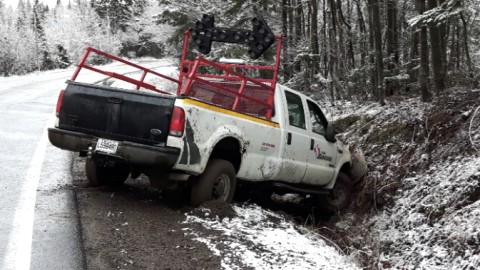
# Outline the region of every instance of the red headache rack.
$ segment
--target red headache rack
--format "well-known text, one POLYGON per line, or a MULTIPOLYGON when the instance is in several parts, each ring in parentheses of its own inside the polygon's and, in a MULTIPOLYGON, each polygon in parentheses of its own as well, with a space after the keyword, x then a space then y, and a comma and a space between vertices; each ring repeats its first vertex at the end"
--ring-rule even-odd
POLYGON ((181 61, 179 79, 175 79, 107 53, 88 47, 71 79, 75 81, 82 68, 86 69, 133 84, 137 90, 143 88, 163 94, 172 94, 157 88, 157 87, 144 81, 148 73, 177 84, 177 96, 189 97, 207 103, 240 113, 264 119, 271 120, 273 114, 275 89, 278 75, 283 40, 283 36, 275 36, 277 43, 275 64, 271 65, 257 65, 222 63, 217 63, 198 56, 193 61, 187 59, 190 32, 186 30, 181 61), (139 80, 117 73, 104 70, 85 64, 91 52, 138 69, 142 74, 139 80), (249 73, 259 73, 259 76, 248 76, 249 73))
POLYGON ((283 42, 283 36, 275 36, 277 43, 276 57, 274 65, 257 65, 218 63, 211 61, 199 56, 193 61, 187 59, 190 32, 186 30, 183 46, 183 50, 180 68, 179 85, 177 89, 177 95, 189 97, 234 111, 256 117, 265 119, 270 121, 273 115, 274 97, 280 62, 281 53, 283 42), (244 74, 254 71, 260 74, 270 74, 271 78, 262 78, 268 76, 252 77, 244 74))
POLYGON ((164 91, 159 89, 153 85, 144 82, 145 78, 149 74, 155 75, 161 78, 168 80, 177 84, 180 84, 180 81, 176 79, 170 77, 159 73, 152 70, 133 63, 123 59, 91 47, 88 47, 85 52, 71 79, 73 81, 75 81, 81 70, 83 68, 117 79, 130 83, 136 86, 136 89, 139 90, 143 88, 163 94, 171 95, 171 93, 164 91), (86 64, 87 59, 92 52, 110 59, 120 62, 137 69, 142 73, 140 80, 134 79, 118 73, 102 70, 91 66, 86 64))

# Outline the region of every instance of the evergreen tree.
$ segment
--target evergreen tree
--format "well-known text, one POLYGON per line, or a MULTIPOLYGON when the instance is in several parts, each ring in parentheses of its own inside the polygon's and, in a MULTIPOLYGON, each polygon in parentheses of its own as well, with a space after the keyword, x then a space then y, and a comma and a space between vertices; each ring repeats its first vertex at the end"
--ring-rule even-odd
POLYGON ((3 2, 3 0, 0 0, 0 22, 3 22, 4 20, 4 6, 5 6, 3 2))
POLYGON ((45 13, 48 12, 48 8, 42 4, 40 4, 38 0, 35 0, 33 8, 32 24, 35 34, 36 54, 37 62, 38 60, 37 67, 43 70, 55 68, 49 52, 47 42, 43 25, 45 18, 45 13))
POLYGON ((19 0, 17 7, 17 14, 16 27, 19 31, 26 25, 25 21, 27 17, 26 8, 23 0, 19 0))
MULTIPOLYGON (((53 62, 58 67, 67 66, 65 63, 76 62, 79 60, 88 45, 113 54, 118 54, 120 45, 119 38, 109 33, 105 25, 101 24, 102 20, 91 6, 87 0, 83 0, 72 4, 70 8, 61 6, 55 7, 56 17, 51 12, 47 17, 44 25, 46 37, 53 62)), ((92 57, 96 63, 101 63, 104 59, 92 57)))
POLYGON ((31 0, 26 0, 26 7, 25 5, 26 9, 26 13, 29 14, 32 12, 32 5, 30 1, 31 0))
POLYGON ((146 0, 93 0, 91 4, 99 16, 106 21, 111 33, 115 33, 119 30, 124 32, 127 30, 128 24, 132 17, 139 14, 143 13, 144 8, 146 4, 146 0))
POLYGON ((146 56, 159 57, 163 56, 164 51, 165 33, 170 27, 165 25, 159 26, 156 22, 156 15, 161 12, 161 7, 148 1, 143 9, 144 11, 133 17, 131 19, 128 23, 127 29, 124 35, 122 35, 122 43, 121 54, 125 56, 131 56, 130 52, 135 52, 136 56, 139 57, 146 56), (164 31, 159 32, 159 29, 163 29, 164 31))
POLYGON ((8 76, 14 73, 15 55, 14 36, 14 31, 11 26, 11 12, 5 9, 5 6, 2 0, 0 0, 0 62, 0 76, 8 76))

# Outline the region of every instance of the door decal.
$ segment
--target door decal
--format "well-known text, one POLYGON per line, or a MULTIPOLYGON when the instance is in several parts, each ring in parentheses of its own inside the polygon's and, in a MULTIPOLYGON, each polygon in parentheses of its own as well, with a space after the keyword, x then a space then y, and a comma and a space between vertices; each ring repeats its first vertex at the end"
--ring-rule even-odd
POLYGON ((317 159, 325 160, 330 162, 334 159, 330 156, 327 156, 325 152, 324 151, 322 152, 318 144, 314 147, 314 149, 313 150, 317 159))

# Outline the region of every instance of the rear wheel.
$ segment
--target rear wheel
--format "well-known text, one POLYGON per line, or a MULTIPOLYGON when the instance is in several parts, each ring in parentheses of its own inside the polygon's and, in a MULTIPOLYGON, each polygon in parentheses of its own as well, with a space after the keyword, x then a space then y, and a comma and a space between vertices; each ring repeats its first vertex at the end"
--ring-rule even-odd
POLYGON ((111 161, 106 161, 101 159, 97 159, 87 158, 85 167, 87 179, 90 186, 98 186, 103 185, 116 186, 120 186, 125 182, 128 177, 130 172, 128 166, 119 162, 111 161))
POLYGON ((201 176, 194 180, 191 191, 191 202, 192 206, 197 206, 206 201, 215 200, 226 202, 231 202, 235 192, 236 182, 236 173, 232 164, 228 161, 221 159, 211 159, 208 163, 203 174, 201 176))
POLYGON ((336 183, 330 193, 324 197, 323 197, 321 201, 322 209, 330 213, 335 213, 343 210, 348 207, 351 202, 353 191, 352 181, 348 175, 342 172, 340 172, 337 177, 336 183))

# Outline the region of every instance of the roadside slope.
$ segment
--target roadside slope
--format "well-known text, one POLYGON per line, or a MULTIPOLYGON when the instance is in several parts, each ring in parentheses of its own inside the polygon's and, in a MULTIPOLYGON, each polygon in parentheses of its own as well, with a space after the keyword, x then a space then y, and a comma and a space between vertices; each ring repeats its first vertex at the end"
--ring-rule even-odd
POLYGON ((480 104, 480 92, 461 89, 448 89, 449 94, 430 103, 422 103, 414 99, 405 99, 391 100, 384 108, 373 103, 362 107, 348 102, 338 107, 349 108, 345 111, 330 109, 336 115, 344 114, 337 121, 338 128, 342 131, 345 139, 353 146, 357 146, 365 152, 370 172, 366 184, 360 192, 357 201, 351 206, 350 213, 345 214, 340 220, 328 225, 334 230, 335 239, 351 252, 369 269, 480 269, 480 155, 473 146, 480 148, 480 115, 474 113, 480 104))

